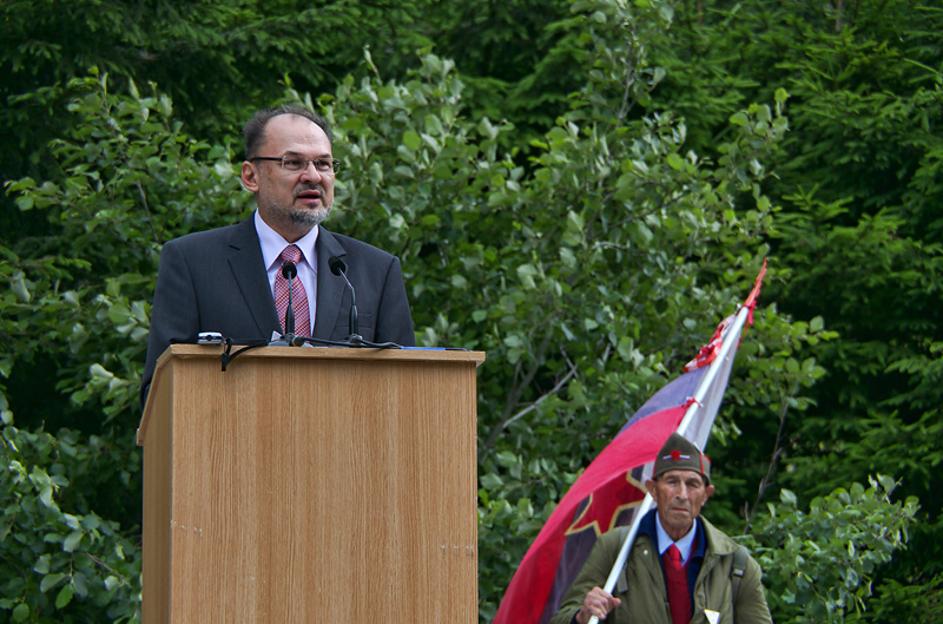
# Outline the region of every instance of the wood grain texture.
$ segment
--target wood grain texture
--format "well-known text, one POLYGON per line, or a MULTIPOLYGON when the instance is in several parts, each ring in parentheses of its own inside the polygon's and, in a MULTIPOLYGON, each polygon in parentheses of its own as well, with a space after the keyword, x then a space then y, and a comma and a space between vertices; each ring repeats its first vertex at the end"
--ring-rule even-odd
POLYGON ((199 347, 173 346, 174 355, 162 361, 140 430, 145 449, 145 622, 370 622, 390 618, 421 622, 477 622, 476 417, 475 372, 484 354, 463 352, 379 352, 357 350, 269 348, 241 355, 225 374, 219 371, 218 353, 199 347), (161 538, 170 542, 166 557, 159 556, 161 538), (169 596, 157 579, 170 582, 169 596))

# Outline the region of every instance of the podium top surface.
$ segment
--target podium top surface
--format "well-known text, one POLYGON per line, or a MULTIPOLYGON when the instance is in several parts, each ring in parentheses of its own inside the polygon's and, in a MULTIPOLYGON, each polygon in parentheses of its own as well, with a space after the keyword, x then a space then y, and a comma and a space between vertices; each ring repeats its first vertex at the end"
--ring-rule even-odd
MULTIPOLYGON (((247 350, 228 366, 237 367, 255 359, 278 359, 383 362, 423 362, 447 364, 469 363, 478 366, 485 361, 485 353, 481 351, 470 351, 459 349, 428 348, 380 349, 369 348, 268 346, 247 350)), ((175 344, 168 347, 158 359, 151 385, 137 433, 137 444, 142 445, 147 423, 154 408, 154 399, 162 382, 163 373, 171 359, 183 360, 194 359, 219 360, 225 348, 221 345, 175 344)), ((233 344, 233 353, 241 347, 233 344)))
MULTIPOLYGON (((473 362, 479 366, 485 359, 485 352, 455 349, 412 347, 393 349, 335 347, 302 347, 269 346, 252 349, 239 356, 239 360, 271 357, 282 358, 287 357, 379 361, 389 361, 393 360, 442 362, 446 361, 473 362)), ((189 358, 195 357, 208 358, 219 358, 223 351, 223 345, 172 344, 162 353, 157 362, 157 368, 170 357, 189 358)), ((233 344, 233 351, 238 351, 241 345, 233 344)))

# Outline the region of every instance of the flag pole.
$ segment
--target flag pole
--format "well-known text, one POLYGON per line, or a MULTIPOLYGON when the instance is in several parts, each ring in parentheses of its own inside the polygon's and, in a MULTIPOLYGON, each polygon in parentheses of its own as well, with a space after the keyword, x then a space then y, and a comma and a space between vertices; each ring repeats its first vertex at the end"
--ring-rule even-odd
POLYGON ((695 392, 692 403, 686 411, 678 428, 678 433, 683 435, 698 409, 702 406, 705 397, 709 389, 713 384, 723 365, 738 341, 745 323, 752 310, 751 306, 743 305, 738 311, 733 323, 724 334, 723 342, 716 358, 709 367, 707 372, 695 392), (736 340, 728 339, 728 337, 736 338, 736 340))
MULTIPOLYGON (((695 392, 693 399, 678 427, 677 432, 683 435, 697 410, 701 407, 708 390, 714 382, 724 362, 728 357, 738 340, 727 339, 731 337, 739 338, 743 326, 752 312, 755 299, 751 294, 747 304, 741 306, 732 324, 725 332, 721 348, 695 392)), ((638 531, 641 518, 650 511, 654 503, 650 494, 646 493, 645 497, 633 517, 631 524, 603 589, 611 594, 625 566, 638 531)), ((599 619, 593 615, 588 624, 599 624, 599 619)), ((762 280, 762 273, 757 281, 762 280)))

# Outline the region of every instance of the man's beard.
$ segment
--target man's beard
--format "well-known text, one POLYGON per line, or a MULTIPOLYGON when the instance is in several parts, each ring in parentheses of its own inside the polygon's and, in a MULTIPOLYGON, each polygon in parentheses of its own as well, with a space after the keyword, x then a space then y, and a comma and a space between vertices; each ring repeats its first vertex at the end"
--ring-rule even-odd
POLYGON ((320 195, 319 207, 315 208, 297 208, 290 206, 285 211, 293 224, 309 228, 312 228, 326 219, 330 211, 331 206, 325 203, 325 198, 326 194, 323 186, 319 184, 301 184, 293 190, 293 198, 297 199, 301 193, 311 191, 317 191, 320 195))
POLYGON ((330 213, 331 206, 322 203, 318 206, 313 208, 298 207, 270 201, 264 204, 264 212, 277 221, 284 224, 294 226, 307 231, 324 221, 330 213))
POLYGON ((311 228, 318 225, 326 219, 330 211, 330 207, 322 205, 319 209, 297 209, 288 211, 288 215, 293 224, 304 226, 311 228))

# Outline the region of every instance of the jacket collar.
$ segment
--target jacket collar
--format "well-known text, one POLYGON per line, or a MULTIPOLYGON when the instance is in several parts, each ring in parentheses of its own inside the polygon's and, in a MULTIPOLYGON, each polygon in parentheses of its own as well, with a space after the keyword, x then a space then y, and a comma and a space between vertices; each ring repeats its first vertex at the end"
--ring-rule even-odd
POLYGON ((228 243, 228 256, 227 260, 246 307, 249 311, 263 339, 269 339, 273 331, 279 331, 280 327, 275 308, 273 296, 268 282, 258 237, 252 216, 232 228, 228 243))
POLYGON ((703 527, 704 539, 710 546, 712 553, 716 555, 729 555, 733 554, 739 545, 732 539, 723 533, 713 525, 705 518, 702 515, 699 519, 703 527))
MULTIPOLYGON (((262 338, 269 339, 273 331, 278 332, 281 328, 277 315, 262 256, 260 243, 252 216, 232 228, 228 243, 228 263, 246 306, 252 316, 262 338)), ((316 300, 316 316, 313 336, 329 339, 339 314, 350 305, 346 286, 343 277, 332 275, 329 262, 331 257, 346 258, 347 253, 336 236, 321 225, 316 244, 317 263, 319 267, 316 300), (341 305, 347 300, 347 307, 341 305)))

